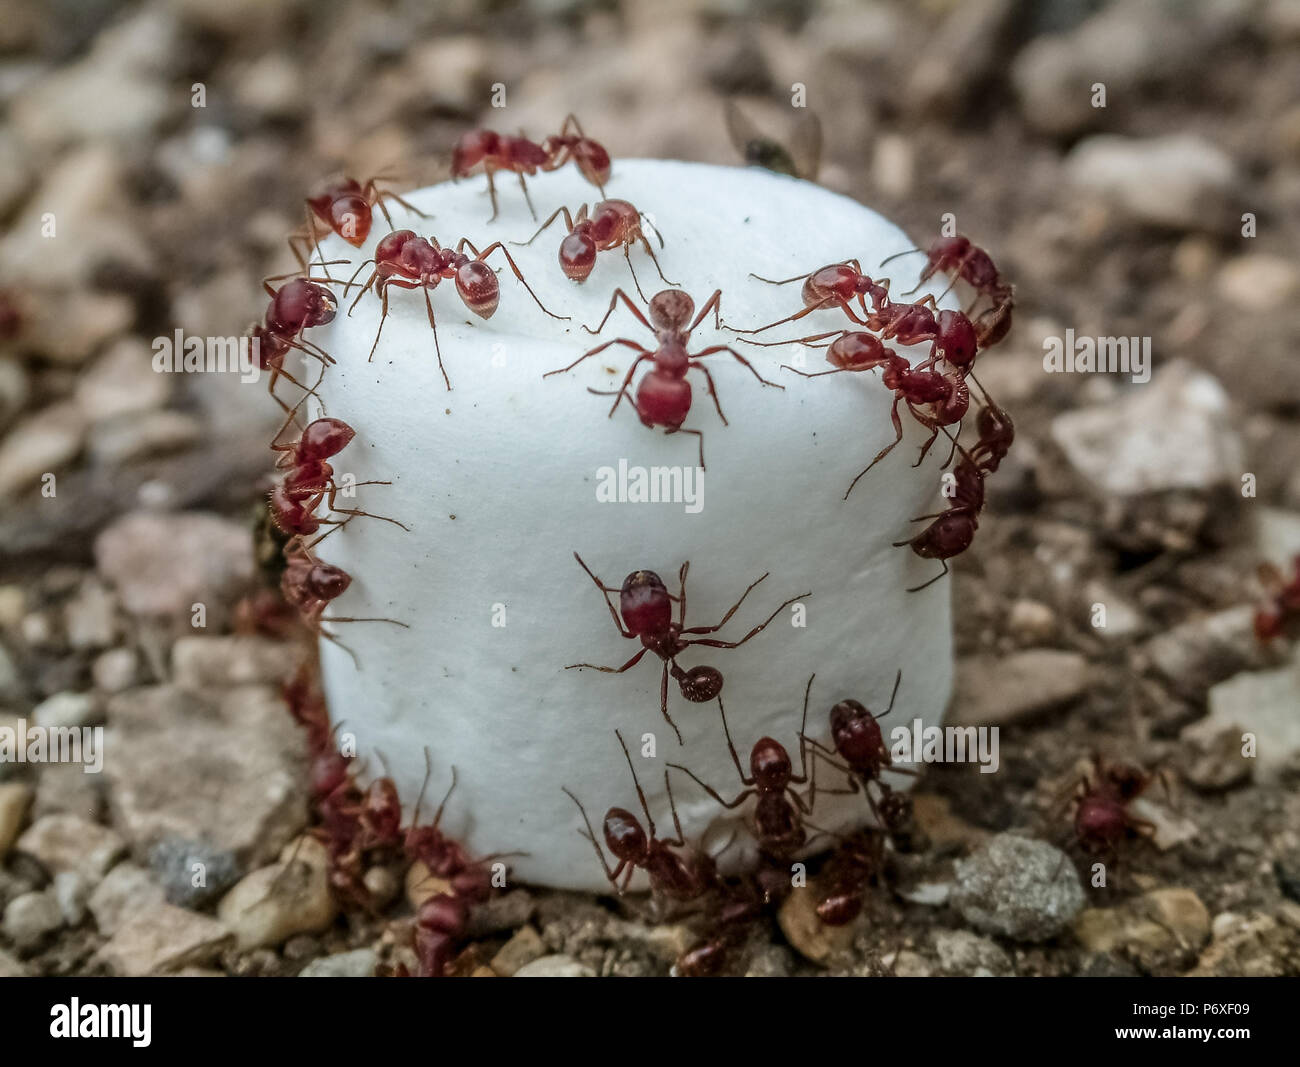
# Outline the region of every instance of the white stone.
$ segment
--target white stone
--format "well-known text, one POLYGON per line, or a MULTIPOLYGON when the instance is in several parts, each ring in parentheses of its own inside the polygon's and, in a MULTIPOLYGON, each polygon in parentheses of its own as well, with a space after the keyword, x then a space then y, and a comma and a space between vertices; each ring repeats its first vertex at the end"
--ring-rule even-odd
MULTIPOLYGON (((714 704, 689 704, 671 684, 668 708, 686 738, 682 748, 660 714, 660 663, 653 654, 622 676, 563 669, 574 662, 622 665, 641 646, 618 635, 598 591, 572 557, 576 550, 608 585, 643 567, 658 572, 675 595, 679 566, 690 560, 688 625, 715 624, 752 581, 770 571, 719 636, 736 640, 790 598, 806 592, 807 627, 795 629, 789 609, 741 649, 694 649, 680 657, 683 668, 709 663, 724 672, 727 714, 742 756, 766 733, 795 751, 805 684, 816 671, 808 731, 826 741, 828 708, 847 696, 883 708, 897 670, 904 672, 894 718, 940 722, 952 683, 950 582, 907 593, 941 569, 890 543, 920 531, 910 518, 937 510, 943 448, 912 469, 924 433, 908 419, 906 440, 843 500, 848 484, 892 436, 888 393, 874 373, 805 379, 779 368, 803 355, 808 370, 825 368, 823 350, 751 347, 702 323, 690 347, 734 343, 778 389, 765 387, 725 352, 707 359, 730 425, 723 427, 695 370, 689 426, 706 431, 703 510, 687 514, 684 504, 599 504, 595 488, 601 467, 698 464, 697 440, 641 426, 629 403, 607 419, 610 401, 586 390, 616 388, 635 353, 617 344, 567 374, 541 378, 605 339, 654 340, 621 305, 597 339, 580 328, 600 321, 616 285, 637 296, 621 253, 603 252, 585 286, 566 281, 555 259, 563 234, 558 223, 528 248, 507 246, 541 301, 570 321, 549 319, 504 268, 500 308, 489 322, 471 316, 448 281, 431 294, 450 393, 438 370, 422 293, 390 290, 390 312, 374 362, 365 361, 380 321, 374 293, 310 336, 336 358, 322 391, 329 413, 352 424, 358 436, 333 462, 337 472, 394 484, 361 488, 349 505, 402 520, 411 531, 363 517, 321 544, 318 554, 355 578, 329 615, 396 618, 411 628, 369 622, 334 627, 361 667, 337 643, 321 642, 329 701, 371 767, 384 755, 409 809, 424 777, 424 746, 435 761, 428 797, 440 797, 455 766, 459 783, 442 823, 476 854, 510 851, 514 878, 582 890, 607 886, 565 785, 600 819, 610 805, 637 806, 614 728, 639 750, 645 733, 657 737, 657 758, 636 761, 656 819, 672 832, 663 790, 664 760, 681 761, 725 793, 740 790, 714 704), (492 626, 494 605, 505 605, 506 626, 492 626)), ((757 170, 619 159, 606 192, 648 211, 665 239, 661 267, 702 305, 720 287, 724 323, 749 329, 800 309, 799 285, 772 287, 747 276, 787 277, 856 255, 866 271, 915 242, 876 213, 816 186, 757 170)), ((482 176, 417 192, 408 198, 435 218, 423 221, 390 204, 395 223, 452 245, 465 234, 481 249, 497 239, 526 241, 535 230, 516 183, 498 180, 502 216, 494 223, 482 176)), ((728 813, 683 777, 673 786, 686 835, 745 855, 740 813, 728 813)), ((600 198, 572 167, 528 180, 540 216, 600 198)), ((359 252, 336 238, 322 244, 334 277, 349 276, 388 229, 381 219, 359 252)), ((817 825, 843 827, 862 818, 861 797, 818 800, 817 825)), ((822 310, 767 336, 799 337, 847 326, 840 310, 822 310)), ((918 254, 891 263, 897 292, 911 288, 924 261, 918 254)), ((665 288, 643 249, 631 256, 647 297, 665 288)))

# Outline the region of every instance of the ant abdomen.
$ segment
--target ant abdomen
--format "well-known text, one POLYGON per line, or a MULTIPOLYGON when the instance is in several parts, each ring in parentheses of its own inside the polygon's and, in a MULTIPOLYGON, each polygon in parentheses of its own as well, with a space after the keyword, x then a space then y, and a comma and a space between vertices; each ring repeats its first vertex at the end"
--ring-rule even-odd
POLYGON ((458 292, 467 307, 474 313, 485 319, 490 318, 495 312, 499 304, 500 292, 498 279, 490 267, 478 260, 469 260, 457 269, 455 281, 458 292))
POLYGON ((704 703, 715 699, 723 688, 724 680, 720 671, 710 666, 699 665, 684 672, 678 680, 680 689, 684 698, 691 702, 704 703))
POLYGON ((685 379, 654 371, 644 376, 637 389, 635 402, 638 415, 646 426, 661 426, 671 430, 681 427, 689 413, 691 402, 691 385, 685 379))
POLYGON ((595 265, 597 250, 597 242, 589 233, 574 232, 565 237, 559 249, 559 262, 565 276, 573 281, 582 282, 589 277, 595 265))

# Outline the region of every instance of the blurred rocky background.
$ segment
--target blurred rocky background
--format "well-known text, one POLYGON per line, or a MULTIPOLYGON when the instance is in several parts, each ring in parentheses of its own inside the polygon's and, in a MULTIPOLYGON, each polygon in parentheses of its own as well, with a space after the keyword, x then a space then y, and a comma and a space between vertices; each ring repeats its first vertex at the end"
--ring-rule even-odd
MULTIPOLYGON (((299 847, 303 884, 266 900, 278 856, 308 823, 301 742, 275 694, 293 653, 269 637, 234 633, 237 602, 258 585, 255 522, 274 410, 262 392, 217 375, 157 375, 149 365, 155 337, 238 335, 266 309, 260 278, 294 269, 284 236, 302 220, 303 197, 325 177, 394 169, 412 187, 444 178, 454 137, 478 123, 542 136, 572 110, 614 154, 737 163, 722 116, 728 99, 780 139, 793 127, 792 88, 801 83, 826 132, 821 181, 878 209, 926 242, 949 212, 1019 286, 1016 328, 979 374, 1017 420, 1017 446, 994 480, 977 544, 955 567, 960 673, 955 719, 1003 726, 1002 773, 929 767, 917 793, 924 848, 902 857, 856 927, 828 932, 793 904, 754 935, 738 973, 1300 974, 1300 671, 1285 640, 1262 646, 1250 632, 1258 563, 1300 550, 1300 3, 1295 0, 780 0, 333 2, 298 0, 5 0, 0 43, 0 724, 105 725, 115 753, 100 776, 67 766, 0 765, 0 974, 118 973, 361 974, 399 956, 411 933, 400 898, 384 918, 338 913, 311 847, 299 847), (1096 749, 1170 770, 1176 797, 1151 792, 1156 841, 1134 843, 1107 891, 1061 889, 1054 849, 1069 839, 1069 820, 1052 801, 1096 749), (1043 373, 1043 338, 1076 334, 1151 337, 1154 379, 1043 373), (1259 759, 1238 757, 1242 732, 1258 737, 1259 759), (496 82, 507 86, 507 110, 487 106, 496 82), (206 628, 192 626, 193 604, 207 605, 206 628), (190 884, 196 856, 208 884, 190 884)), ((636 906, 519 889, 496 902, 474 927, 478 959, 494 973, 662 974, 693 936, 683 924, 653 925, 636 906)), ((375 870, 377 896, 402 897, 395 872, 375 870)))

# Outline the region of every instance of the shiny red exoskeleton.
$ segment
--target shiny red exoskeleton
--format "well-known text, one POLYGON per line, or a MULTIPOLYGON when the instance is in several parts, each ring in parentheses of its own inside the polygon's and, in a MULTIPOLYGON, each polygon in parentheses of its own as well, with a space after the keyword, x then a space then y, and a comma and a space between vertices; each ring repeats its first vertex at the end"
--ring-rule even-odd
POLYGON ((940 574, 918 586, 910 588, 908 592, 915 592, 925 588, 944 577, 949 569, 947 561, 965 551, 973 541, 985 500, 984 487, 985 469, 980 467, 964 449, 953 471, 954 483, 949 505, 944 511, 916 517, 913 521, 933 520, 930 525, 914 537, 893 543, 895 547, 910 546, 913 552, 922 558, 939 560, 943 566, 940 574))
POLYGON ((452 389, 442 361, 430 293, 441 281, 454 279, 458 295, 469 310, 483 319, 491 318, 499 305, 500 287, 497 275, 484 261, 496 251, 502 252, 514 274, 544 312, 552 318, 567 320, 549 311, 528 285, 512 257, 501 242, 495 242, 480 253, 467 238, 462 238, 454 249, 441 247, 434 238, 424 238, 409 230, 397 230, 383 237, 376 247, 373 271, 349 309, 349 315, 368 290, 375 289, 381 300, 380 324, 367 361, 373 359, 388 312, 389 287, 423 290, 438 362, 447 390, 452 389), (463 253, 466 247, 474 255, 473 259, 463 253))
POLYGON ((373 208, 378 206, 391 230, 392 220, 383 201, 390 198, 421 218, 428 216, 396 193, 379 188, 385 178, 376 176, 363 183, 348 177, 329 182, 313 195, 306 198, 307 217, 304 229, 290 238, 290 247, 304 269, 308 263, 307 249, 314 249, 319 258, 318 227, 322 225, 354 247, 362 247, 373 227, 373 208))
POLYGON ((606 586, 575 552, 575 559, 601 592, 615 626, 624 638, 640 640, 643 647, 627 662, 618 668, 584 663, 567 665, 566 669, 592 669, 606 673, 623 673, 638 664, 647 652, 652 652, 663 661, 661 688, 661 713, 682 744, 682 735, 668 713, 668 683, 670 677, 677 682, 684 699, 697 704, 717 698, 723 686, 723 675, 715 668, 703 665, 684 670, 675 662, 678 656, 692 646, 723 648, 739 647, 762 631, 788 606, 812 594, 804 593, 785 601, 768 618, 737 641, 725 641, 709 637, 724 627, 752 590, 767 577, 766 573, 750 585, 716 625, 689 627, 685 625, 686 601, 685 584, 690 562, 682 564, 679 574, 680 592, 676 597, 668 592, 661 578, 653 571, 639 570, 628 575, 620 588, 606 586), (619 593, 619 606, 617 610, 610 598, 611 593, 619 593), (677 622, 672 619, 674 601, 679 609, 677 622))
POLYGON ((612 806, 605 815, 602 826, 604 841, 616 862, 612 868, 597 840, 585 808, 575 795, 565 787, 564 791, 578 807, 586 827, 584 835, 591 843, 609 882, 619 895, 623 895, 637 869, 646 871, 652 892, 680 901, 692 900, 709 891, 716 884, 717 874, 711 859, 703 853, 692 849, 686 844, 666 771, 665 784, 676 833, 674 838, 660 839, 626 744, 618 730, 616 734, 625 755, 645 820, 645 827, 631 811, 612 806))
POLYGON ((827 265, 809 273, 781 280, 770 279, 751 274, 756 280, 775 285, 784 285, 803 280, 802 297, 804 308, 796 313, 758 328, 736 332, 744 334, 760 333, 786 323, 796 321, 820 309, 840 307, 851 320, 860 325, 867 326, 868 307, 867 297, 871 298, 872 309, 879 311, 888 306, 889 281, 878 282, 862 272, 860 263, 856 258, 845 262, 827 265), (855 300, 862 309, 862 318, 852 308, 855 300))
POLYGON ((817 880, 819 899, 815 910, 821 921, 829 926, 843 926, 853 921, 861 913, 867 888, 878 881, 884 869, 884 835, 861 829, 845 838, 819 873, 817 880))
POLYGON ((1072 824, 1076 843, 1088 854, 1114 858, 1120 845, 1128 839, 1155 833, 1155 825, 1132 814, 1129 810, 1130 803, 1143 793, 1157 777, 1164 777, 1160 772, 1153 773, 1131 764, 1107 761, 1099 755, 1094 755, 1091 768, 1074 785, 1072 824))
POLYGON ((609 181, 611 173, 611 160, 608 152, 601 144, 585 135, 576 117, 572 113, 564 120, 559 134, 546 137, 542 146, 548 158, 543 169, 549 171, 558 169, 571 159, 586 180, 599 189, 603 198, 605 184, 609 181))
POLYGON ((315 386, 308 387, 283 369, 283 363, 290 350, 301 351, 319 361, 323 369, 334 360, 318 346, 304 338, 304 330, 329 324, 336 316, 337 304, 333 295, 324 285, 307 278, 294 278, 276 290, 269 283, 275 279, 266 279, 263 284, 270 300, 263 322, 252 327, 250 337, 257 343, 258 368, 271 371, 267 390, 285 412, 292 410, 275 392, 275 384, 281 376, 310 395, 315 392, 315 386))
MULTIPOLYGON (((979 297, 987 298, 991 304, 974 320, 979 346, 985 349, 1001 341, 1010 329, 1014 302, 1014 287, 1004 280, 990 255, 963 235, 938 238, 926 252, 927 264, 920 274, 918 288, 936 274, 945 274, 955 283, 959 280, 970 286, 979 297)), ((887 258, 883 263, 908 253, 903 252, 887 258)))
POLYGON ((780 860, 791 858, 808 840, 803 817, 812 813, 810 800, 795 791, 793 786, 808 783, 806 748, 800 744, 801 772, 795 776, 791 759, 785 747, 771 737, 760 738, 752 747, 749 764, 750 774, 746 775, 731 737, 722 702, 719 696, 719 711, 728 748, 744 788, 736 797, 729 801, 685 766, 673 762, 667 765, 687 775, 724 808, 735 809, 752 797, 756 798, 752 819, 752 830, 760 849, 766 856, 780 860))
POLYGON ((488 222, 495 220, 499 212, 494 176, 498 170, 516 173, 533 219, 537 217, 528 193, 525 177, 535 175, 540 169, 546 169, 551 156, 544 147, 524 137, 499 134, 488 129, 477 129, 462 135, 453 149, 451 165, 451 177, 457 179, 468 176, 477 165, 482 164, 486 173, 493 212, 488 222))
POLYGON ((1293 575, 1288 579, 1276 565, 1266 563, 1259 567, 1259 574, 1266 596, 1257 608, 1253 620, 1254 633, 1262 644, 1281 637, 1300 634, 1300 554, 1293 561, 1293 575))
MULTIPOLYGON (((704 374, 709 394, 724 425, 728 423, 722 411, 712 377, 703 359, 712 354, 727 353, 740 362, 765 386, 783 387, 764 379, 747 359, 728 345, 713 345, 691 355, 687 349, 692 333, 710 312, 714 312, 715 328, 720 328, 720 290, 716 290, 697 315, 693 299, 680 289, 664 290, 654 296, 648 303, 649 320, 622 289, 616 289, 605 316, 594 330, 584 326, 592 334, 600 333, 620 300, 655 337, 657 348, 651 350, 632 340, 620 338, 603 343, 585 353, 568 366, 546 373, 543 377, 569 372, 590 357, 614 345, 626 346, 639 354, 628 369, 609 413, 611 417, 627 393, 636 370, 643 362, 652 361, 654 366, 639 382, 632 402, 642 423, 649 427, 662 426, 667 433, 688 433, 699 438, 700 466, 704 468, 703 431, 684 428, 683 424, 691 408, 691 387, 685 375, 696 368, 704 374)), ((601 395, 611 394, 590 390, 601 395)))
POLYGON ((629 202, 622 200, 605 200, 597 203, 588 217, 587 204, 581 205, 576 215, 571 215, 567 207, 561 207, 546 221, 525 245, 529 245, 562 215, 569 232, 560 244, 558 255, 560 266, 566 277, 578 283, 585 282, 594 268, 598 252, 619 248, 623 251, 639 295, 645 299, 631 262, 630 247, 639 241, 651 259, 662 280, 672 285, 664 276, 652 247, 642 229, 640 212, 629 202))

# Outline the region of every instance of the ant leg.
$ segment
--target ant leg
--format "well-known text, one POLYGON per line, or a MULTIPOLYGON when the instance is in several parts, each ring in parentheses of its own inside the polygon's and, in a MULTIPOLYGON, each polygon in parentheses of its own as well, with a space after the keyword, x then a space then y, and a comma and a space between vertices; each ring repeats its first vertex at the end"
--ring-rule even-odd
POLYGON ((926 582, 918 586, 907 589, 908 593, 922 590, 933 584, 941 579, 949 573, 949 568, 946 560, 940 560, 943 569, 940 574, 926 582))
POLYGON ((720 715, 722 722, 726 741, 732 758, 742 782, 747 786, 752 787, 755 783, 755 779, 746 777, 739 759, 737 751, 731 738, 723 704, 719 695, 718 700, 720 715))
POLYGON ((697 436, 699 439, 699 457, 701 470, 707 470, 704 459, 703 438, 703 432, 698 430, 680 427, 675 429, 665 431, 666 434, 679 433, 683 433, 697 436))
MULTIPOLYGON (((646 251, 653 263, 661 279, 665 284, 676 287, 680 284, 673 282, 665 277, 661 267, 650 243, 643 235, 641 239, 646 251)), ((662 248, 662 236, 659 237, 662 248)), ((657 229, 655 234, 659 235, 657 229)))
POLYGON ((388 288, 386 284, 383 288, 381 296, 381 317, 375 340, 368 356, 367 362, 372 361, 379 342, 388 312, 388 288))
POLYGON ((584 668, 593 669, 603 673, 624 673, 638 663, 650 649, 643 648, 626 663, 618 668, 585 663, 566 665, 565 669, 580 669, 584 668))
POLYGON ((458 243, 457 252, 461 251, 462 247, 468 247, 474 254, 479 262, 483 262, 494 252, 499 249, 505 257, 512 271, 517 279, 526 289, 540 308, 551 317, 563 321, 568 321, 570 317, 557 315, 545 307, 527 283, 517 265, 503 243, 499 240, 480 253, 468 239, 463 239, 458 243))
MULTIPOLYGON (((372 273, 369 279, 361 289, 358 296, 349 307, 348 313, 349 317, 365 293, 369 291, 379 278, 379 272, 376 268, 372 273)), ((345 294, 354 282, 358 274, 368 265, 375 262, 371 258, 362 262, 350 278, 344 285, 345 294)))
POLYGON ((647 299, 640 285, 630 258, 629 244, 624 243, 623 248, 626 261, 635 286, 639 295, 643 301, 647 299))
POLYGON ((815 672, 809 679, 806 688, 799 736, 801 740, 800 746, 801 768, 800 777, 796 779, 792 777, 791 781, 807 781, 807 749, 805 737, 808 710, 810 699, 811 687, 815 678, 815 672))
POLYGON ((664 771, 665 791, 669 800, 675 829, 676 837, 664 843, 676 847, 681 847, 685 846, 684 834, 673 796, 668 772, 666 767, 664 771))
POLYGON ((490 163, 485 163, 485 171, 487 178, 490 198, 493 209, 493 213, 487 222, 491 223, 497 219, 499 212, 499 208, 494 180, 494 173, 495 167, 490 163))
POLYGON ((624 339, 616 339, 604 343, 590 350, 566 367, 543 373, 543 378, 557 374, 565 373, 571 370, 588 357, 597 354, 615 344, 620 344, 630 348, 646 356, 653 354, 643 346, 635 342, 624 339))
POLYGON ((573 220, 566 206, 562 206, 548 218, 535 233, 527 242, 510 242, 518 246, 525 247, 531 245, 542 232, 552 225, 556 218, 563 214, 564 216, 566 225, 570 231, 573 229, 573 220))
POLYGON ((691 359, 700 359, 708 355, 723 352, 730 354, 751 372, 764 386, 772 386, 783 389, 784 387, 763 378, 756 369, 743 355, 726 345, 716 345, 705 349, 695 355, 691 359))
POLYGON ((903 433, 901 419, 898 412, 899 397, 896 399, 891 409, 891 419, 897 433, 896 440, 881 450, 868 466, 854 478, 843 499, 847 499, 859 480, 867 473, 896 446, 902 439, 903 433))
POLYGON ((669 662, 665 658, 661 678, 661 714, 670 727, 674 730, 680 747, 683 743, 683 738, 680 730, 670 716, 668 710, 668 696, 669 662))
MULTIPOLYGON (((764 347, 777 347, 792 344, 801 344, 811 345, 811 342, 822 340, 828 337, 840 337, 846 332, 842 330, 833 330, 819 334, 773 342, 763 342, 742 338, 743 343, 764 347)), ((830 347, 825 345, 815 347, 830 347)))
MULTIPOLYGON (((335 498, 340 491, 339 487, 335 486, 329 490, 326 496, 326 503, 331 512, 356 517, 372 517, 395 525, 408 532, 410 528, 396 519, 365 512, 358 509, 347 509, 337 508, 334 503, 335 498)), ((370 483, 356 483, 360 484, 372 484, 370 483)), ((386 483, 373 483, 377 484, 388 484, 386 483)))
POLYGON ((775 280, 766 278, 758 275, 751 272, 748 276, 765 283, 779 286, 806 279, 810 276, 811 272, 807 272, 798 276, 793 277, 782 280, 775 280))
POLYGON ((583 805, 567 786, 562 786, 562 790, 578 807, 587 829, 585 836, 591 842, 607 878, 617 891, 621 892, 618 885, 618 878, 624 869, 622 860, 616 869, 611 870, 604 854, 597 841, 593 827, 583 805))
POLYGON ((699 312, 685 333, 689 334, 694 331, 707 315, 710 310, 714 311, 715 323, 715 329, 722 329, 722 323, 720 317, 720 306, 721 290, 717 289, 712 295, 699 312))
POLYGON ((363 617, 345 617, 323 616, 319 617, 321 622, 340 623, 373 622, 385 622, 397 625, 403 628, 410 629, 409 625, 401 621, 387 618, 363 617))
POLYGON ((902 672, 900 667, 896 675, 896 679, 891 694, 891 698, 888 706, 885 712, 873 717, 878 720, 884 718, 892 712, 897 694, 901 683, 901 676, 902 672))
POLYGON ((426 301, 427 316, 435 342, 435 352, 447 391, 451 391, 450 383, 440 353, 440 347, 437 334, 435 318, 432 306, 429 287, 423 287, 424 296, 426 301))
POLYGON ((924 251, 918 247, 914 247, 891 255, 882 260, 878 266, 883 266, 893 260, 905 255, 916 253, 920 253, 924 251))
POLYGON ((619 405, 629 386, 636 368, 640 363, 653 358, 653 353, 647 353, 638 356, 629 367, 624 379, 617 393, 616 399, 609 412, 607 417, 612 417, 615 411, 619 405))
POLYGON ((643 791, 639 783, 628 748, 618 728, 615 732, 622 748, 631 773, 633 778, 635 787, 648 825, 650 838, 656 837, 656 830, 654 821, 652 817, 643 791))
POLYGON ((534 221, 538 219, 526 185, 525 177, 523 171, 517 172, 520 185, 527 205, 534 221))
POLYGON ((683 630, 682 633, 699 634, 713 633, 722 628, 736 612, 752 590, 770 575, 770 571, 766 573, 750 584, 739 599, 723 617, 719 623, 711 627, 697 627, 683 630))
POLYGON ((754 793, 753 789, 747 789, 740 794, 730 803, 724 800, 720 794, 712 787, 700 779, 693 771, 679 764, 668 762, 666 766, 681 771, 693 780, 724 808, 731 809, 738 807, 754 793))
POLYGON ((620 288, 616 288, 612 295, 610 305, 600 323, 594 330, 584 324, 583 328, 590 334, 599 334, 602 330, 616 306, 620 296, 628 308, 647 329, 654 333, 655 329, 640 310, 632 303, 629 296, 620 288))
POLYGON ((712 376, 704 364, 696 364, 697 368, 703 373, 706 378, 708 392, 715 405, 715 407, 724 426, 729 425, 729 423, 721 409, 720 403, 712 376))
POLYGON ((617 612, 609 598, 609 593, 622 591, 611 587, 605 586, 595 575, 575 551, 574 557, 583 569, 593 581, 597 588, 601 591, 616 627, 624 638, 632 638, 637 636, 629 630, 625 630, 617 612))
POLYGON ((828 297, 815 304, 808 306, 797 312, 783 319, 773 322, 761 327, 747 330, 732 330, 738 334, 754 334, 763 332, 785 323, 797 321, 817 310, 829 307, 835 302, 835 298, 828 297))
POLYGON ((811 597, 811 592, 807 592, 789 599, 780 605, 767 620, 753 629, 736 642, 727 642, 707 639, 693 640, 689 642, 691 644, 722 648, 735 648, 745 643, 764 629, 787 607, 801 600, 811 597))

